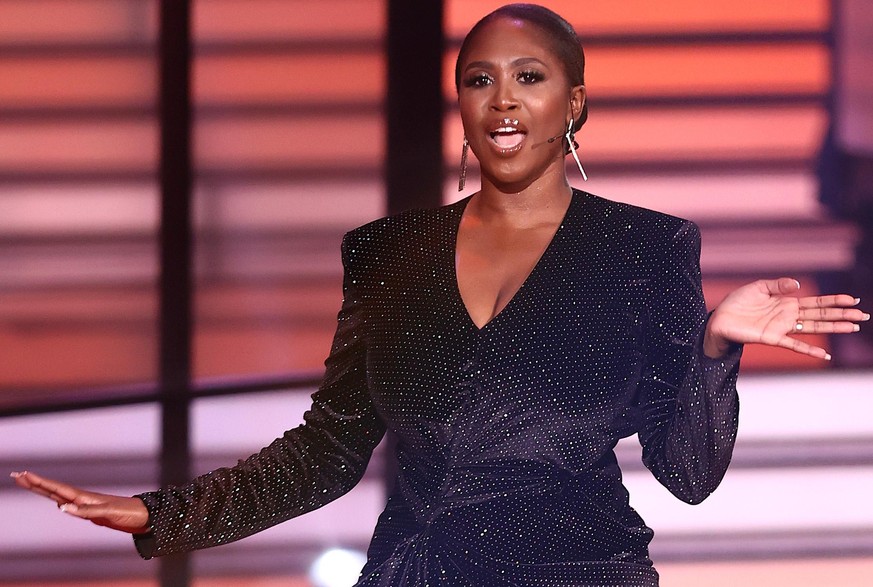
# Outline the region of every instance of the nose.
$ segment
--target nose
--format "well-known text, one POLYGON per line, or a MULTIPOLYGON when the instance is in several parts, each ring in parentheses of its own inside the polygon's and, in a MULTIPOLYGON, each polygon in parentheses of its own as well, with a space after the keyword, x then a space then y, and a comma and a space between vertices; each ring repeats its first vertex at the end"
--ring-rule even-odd
POLYGON ((519 104, 513 90, 512 84, 502 80, 494 82, 494 91, 492 97, 492 109, 499 111, 510 111, 518 108, 519 104))

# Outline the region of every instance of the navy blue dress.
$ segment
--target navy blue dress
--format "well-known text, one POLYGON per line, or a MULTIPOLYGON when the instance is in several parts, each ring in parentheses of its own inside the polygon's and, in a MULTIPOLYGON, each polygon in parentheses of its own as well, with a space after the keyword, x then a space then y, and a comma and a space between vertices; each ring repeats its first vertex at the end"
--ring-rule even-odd
POLYGON ((184 486, 143 494, 154 532, 136 539, 141 554, 146 557, 228 543, 327 503, 355 486, 386 429, 397 438, 398 480, 374 533, 359 587, 380 586, 656 586, 659 578, 647 554, 652 532, 630 505, 613 450, 619 438, 638 433, 645 463, 659 481, 681 500, 697 504, 719 485, 729 463, 737 427, 738 401, 735 386, 741 348, 718 361, 704 357, 701 344, 706 315, 700 281, 698 229, 692 222, 575 191, 566 216, 537 265, 508 305, 481 329, 472 322, 460 297, 455 272, 455 241, 466 200, 434 210, 412 211, 371 223, 348 233, 343 241, 344 299, 325 377, 302 424, 236 467, 213 471, 184 486))

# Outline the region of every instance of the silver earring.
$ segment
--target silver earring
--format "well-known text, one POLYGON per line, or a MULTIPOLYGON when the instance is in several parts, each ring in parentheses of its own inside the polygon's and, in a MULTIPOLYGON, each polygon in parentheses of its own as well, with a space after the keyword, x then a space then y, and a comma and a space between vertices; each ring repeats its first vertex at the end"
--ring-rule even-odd
POLYGON ((575 140, 575 134, 573 130, 573 127, 575 123, 575 119, 571 118, 568 125, 568 129, 565 135, 568 143, 568 149, 572 154, 582 175, 584 181, 588 181, 587 175, 584 170, 576 150, 578 146, 575 140))
POLYGON ((469 145, 468 140, 466 136, 464 136, 462 150, 459 178, 458 191, 463 191, 465 186, 467 165, 467 161, 469 145))

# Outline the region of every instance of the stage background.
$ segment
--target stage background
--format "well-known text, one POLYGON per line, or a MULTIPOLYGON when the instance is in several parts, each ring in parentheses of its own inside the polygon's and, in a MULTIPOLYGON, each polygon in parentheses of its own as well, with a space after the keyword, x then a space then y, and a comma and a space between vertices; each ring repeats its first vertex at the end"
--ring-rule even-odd
MULTIPOLYGON (((2 470, 28 468, 100 490, 129 493, 153 488, 158 480, 161 417, 159 403, 127 401, 153 391, 158 379, 159 221, 156 0, 0 0, 0 439, 2 470)), ((193 376, 199 389, 237 389, 239 393, 191 401, 193 471, 202 472, 246 456, 299 422, 328 349, 340 298, 339 242, 344 231, 386 213, 386 4, 378 0, 199 0, 194 3, 194 269, 193 376)), ((586 49, 590 119, 578 136, 589 183, 568 167, 574 185, 600 195, 684 216, 702 225, 706 300, 713 306, 731 287, 750 279, 787 274, 801 279, 806 293, 850 281, 868 224, 819 197, 825 144, 862 158, 870 156, 869 89, 871 6, 859 0, 697 2, 690 0, 587 2, 545 1, 575 25, 586 49)), ((736 458, 722 488, 706 503, 692 508, 670 497, 641 467, 635 439, 618 447, 634 505, 657 531, 652 551, 666 585, 867 585, 873 573, 873 448, 871 345, 858 336, 853 342, 821 341, 835 351, 832 365, 774 350, 748 348, 740 385, 744 408, 736 458)), ((0 485, 0 585, 157 585, 156 563, 139 561, 127 538, 68 518, 7 482, 0 485)), ((335 547, 363 551, 384 498, 385 457, 380 451, 359 487, 337 503, 248 540, 193 556, 194 585, 308 585, 307 573, 316 557, 335 547)), ((474 21, 503 2, 449 0, 445 1, 444 126, 445 203, 470 194, 479 182, 474 159, 463 194, 455 188, 462 133, 454 100, 453 63, 460 41, 474 21)))

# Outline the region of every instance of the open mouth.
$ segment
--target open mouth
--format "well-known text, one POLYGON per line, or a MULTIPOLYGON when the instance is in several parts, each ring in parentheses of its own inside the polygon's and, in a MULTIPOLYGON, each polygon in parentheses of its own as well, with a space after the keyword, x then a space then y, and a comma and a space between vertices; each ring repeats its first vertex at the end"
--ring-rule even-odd
POLYGON ((505 119, 498 126, 489 132, 491 139, 500 150, 505 152, 514 150, 520 147, 525 138, 527 133, 518 128, 518 121, 505 119))

